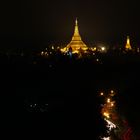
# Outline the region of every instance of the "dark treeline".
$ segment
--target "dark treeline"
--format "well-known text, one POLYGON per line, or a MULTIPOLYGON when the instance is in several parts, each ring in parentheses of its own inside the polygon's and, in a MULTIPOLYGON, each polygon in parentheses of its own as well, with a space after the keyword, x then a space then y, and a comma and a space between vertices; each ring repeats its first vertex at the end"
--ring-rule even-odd
POLYGON ((100 100, 98 94, 101 91, 113 89, 117 90, 117 95, 118 109, 128 120, 135 132, 139 131, 139 120, 140 114, 138 110, 139 102, 139 78, 140 80, 139 71, 139 61, 137 55, 137 59, 128 56, 124 58, 128 60, 123 62, 121 60, 113 62, 113 56, 111 60, 109 56, 95 56, 92 58, 77 59, 73 58, 69 58, 62 56, 61 57, 43 58, 32 55, 33 56, 13 56, 3 55, 1 61, 1 67, 0 71, 1 75, 1 108, 3 119, 3 127, 11 128, 14 127, 42 128, 44 127, 48 128, 53 132, 66 133, 68 137, 73 137, 76 133, 76 138, 81 137, 97 139, 100 135, 105 133, 105 125, 100 113, 100 100), (47 112, 29 112, 28 109, 30 103, 41 103, 47 103, 49 106, 47 112), (99 58, 100 62, 98 64, 95 60, 99 58))

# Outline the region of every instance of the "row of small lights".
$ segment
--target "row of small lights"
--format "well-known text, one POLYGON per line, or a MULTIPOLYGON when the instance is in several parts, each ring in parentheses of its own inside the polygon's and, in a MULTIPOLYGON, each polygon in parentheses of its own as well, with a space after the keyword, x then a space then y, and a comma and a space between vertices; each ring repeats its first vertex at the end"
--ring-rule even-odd
POLYGON ((47 51, 49 50, 47 48, 45 49, 46 50, 41 52, 41 56, 48 56, 52 54, 54 52, 51 52, 55 50, 59 50, 60 49, 59 45, 56 49, 53 45, 51 48, 51 49, 52 51, 47 51))
MULTIPOLYGON (((116 101, 111 101, 110 97, 109 99, 108 97, 106 100, 107 105, 108 103, 110 107, 114 107, 114 102, 116 101)), ((108 118, 110 118, 109 115, 109 113, 108 112, 104 112, 103 115, 108 118)), ((110 91, 111 94, 109 95, 113 97, 115 94, 115 93, 112 89, 111 92, 110 91)), ((104 93, 102 92, 99 94, 102 96, 104 96, 104 93)))
MULTIPOLYGON (((106 111, 102 112, 102 114, 104 118, 104 119, 107 123, 107 128, 109 129, 109 133, 112 129, 116 128, 116 125, 109 120, 110 118, 110 113, 106 111)), ((115 106, 114 105, 115 101, 111 101, 111 98, 107 97, 106 102, 104 105, 108 104, 107 105, 111 108, 115 106)), ((115 93, 112 89, 110 92, 110 96, 112 97, 116 94, 115 93)), ((100 138, 103 140, 110 140, 110 137, 102 137, 104 138, 100 138)), ((104 96, 104 93, 102 92, 101 91, 100 96, 104 96)))
MULTIPOLYGON (((50 54, 52 54, 51 50, 48 54, 48 51, 46 47, 46 50, 41 52, 41 55, 44 56, 44 55, 47 56, 50 54)), ((105 52, 106 50, 106 48, 105 47, 101 47, 100 50, 101 52, 105 52)), ((96 50, 97 52, 97 48, 95 47, 90 49, 92 50, 91 51, 95 52, 96 50)), ((55 49, 57 50, 61 50, 59 46, 55 49)), ((54 50, 55 50, 54 46, 52 46, 51 49, 54 50)))

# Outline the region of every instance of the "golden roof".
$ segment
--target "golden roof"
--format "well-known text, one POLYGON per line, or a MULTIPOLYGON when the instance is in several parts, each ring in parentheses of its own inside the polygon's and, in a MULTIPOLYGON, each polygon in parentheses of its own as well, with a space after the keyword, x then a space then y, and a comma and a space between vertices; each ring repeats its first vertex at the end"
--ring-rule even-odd
POLYGON ((63 50, 63 51, 67 51, 71 48, 73 53, 78 53, 80 49, 81 50, 85 50, 84 51, 88 49, 86 45, 82 40, 80 34, 79 35, 78 23, 77 18, 75 22, 75 27, 74 34, 71 41, 63 50))

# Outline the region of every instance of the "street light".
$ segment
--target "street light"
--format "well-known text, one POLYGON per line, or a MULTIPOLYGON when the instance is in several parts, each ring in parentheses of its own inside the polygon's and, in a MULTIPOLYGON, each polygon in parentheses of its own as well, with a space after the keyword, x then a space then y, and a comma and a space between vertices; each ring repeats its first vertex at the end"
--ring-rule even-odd
POLYGON ((107 101, 107 103, 110 103, 110 98, 108 98, 107 101))
POLYGON ((105 51, 106 48, 105 47, 101 47, 101 50, 104 51, 105 51))
POLYGON ((99 94, 102 96, 105 94, 102 92, 99 94))
POLYGON ((111 93, 114 93, 113 89, 112 91, 111 89, 111 93))
POLYGON ((104 111, 103 115, 108 118, 110 118, 109 115, 109 113, 105 112, 104 111))

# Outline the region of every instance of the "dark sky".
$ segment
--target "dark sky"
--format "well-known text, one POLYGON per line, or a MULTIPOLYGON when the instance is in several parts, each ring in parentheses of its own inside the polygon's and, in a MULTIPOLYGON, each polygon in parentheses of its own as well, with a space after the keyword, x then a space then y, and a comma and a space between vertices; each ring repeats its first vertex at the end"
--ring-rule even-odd
POLYGON ((99 41, 103 42, 116 44, 119 43, 124 43, 126 35, 130 35, 133 41, 134 42, 139 44, 140 34, 140 16, 139 11, 140 7, 137 0, 130 1, 126 0, 85 0, 69 0, 71 1, 63 0, 6 0, 3 2, 1 2, 0 14, 1 20, 1 28, 0 32, 1 34, 1 47, 8 46, 11 44, 11 47, 34 46, 41 46, 45 44, 56 44, 67 43, 70 41, 74 26, 74 21, 76 17, 78 17, 79 23, 80 32, 83 39, 87 44, 94 43, 99 41))

